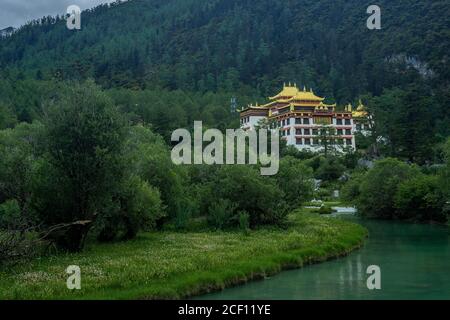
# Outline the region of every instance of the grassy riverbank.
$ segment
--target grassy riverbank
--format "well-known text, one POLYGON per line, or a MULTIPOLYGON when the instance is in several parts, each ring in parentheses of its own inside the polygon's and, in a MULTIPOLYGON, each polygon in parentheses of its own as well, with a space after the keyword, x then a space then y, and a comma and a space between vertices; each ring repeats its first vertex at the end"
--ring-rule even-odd
POLYGON ((360 245, 368 232, 361 226, 340 220, 320 217, 313 214, 298 211, 290 215, 290 226, 288 230, 263 229, 251 232, 247 235, 236 232, 177 233, 173 232, 152 233, 144 234, 132 241, 112 244, 91 244, 84 253, 61 255, 43 258, 10 270, 0 270, 0 299, 91 299, 180 298, 215 290, 278 272, 283 269, 297 267, 310 263, 318 262, 346 254, 360 245), (70 265, 79 265, 82 273, 82 290, 69 291, 66 287, 67 276, 64 270, 70 265))

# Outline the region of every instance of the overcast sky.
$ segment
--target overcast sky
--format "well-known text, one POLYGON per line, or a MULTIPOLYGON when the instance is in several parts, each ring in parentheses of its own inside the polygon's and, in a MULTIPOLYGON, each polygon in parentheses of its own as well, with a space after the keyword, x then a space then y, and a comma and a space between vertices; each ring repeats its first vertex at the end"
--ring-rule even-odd
POLYGON ((96 6, 102 3, 114 2, 111 0, 0 0, 0 29, 12 26, 17 28, 28 21, 50 15, 65 14, 69 5, 78 5, 82 10, 96 6))

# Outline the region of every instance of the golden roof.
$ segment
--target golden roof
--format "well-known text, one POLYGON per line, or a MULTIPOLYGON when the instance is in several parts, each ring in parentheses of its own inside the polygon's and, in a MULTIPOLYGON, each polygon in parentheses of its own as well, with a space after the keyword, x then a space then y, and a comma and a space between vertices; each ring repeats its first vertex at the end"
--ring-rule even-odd
POLYGON ((326 104, 322 102, 318 105, 329 107, 335 107, 338 105, 336 103, 332 104, 326 104))
POLYGON ((365 106, 363 104, 361 100, 359 100, 359 104, 356 110, 352 112, 352 116, 356 118, 364 118, 368 116, 368 113, 365 106))
POLYGON ((274 96, 268 98, 272 101, 262 105, 255 104, 257 105, 248 105, 247 109, 250 108, 257 108, 266 109, 278 103, 282 104, 286 104, 291 107, 294 106, 302 106, 323 107, 324 109, 327 107, 331 107, 335 108, 336 104, 330 105, 324 104, 323 102, 326 98, 322 98, 315 95, 311 88, 308 92, 305 86, 303 90, 299 89, 296 84, 292 85, 289 82, 289 85, 284 84, 282 90, 278 94, 274 96))
POLYGON ((259 105, 257 102, 255 105, 251 104, 248 105, 246 109, 242 109, 245 110, 253 108, 262 109, 267 109, 269 106, 269 104, 263 105, 259 105))
POLYGON ((271 97, 268 98, 271 100, 280 100, 280 102, 300 101, 315 101, 320 102, 324 100, 325 99, 317 96, 316 96, 312 90, 308 91, 307 91, 305 86, 302 90, 298 89, 295 83, 292 87, 290 83, 288 86, 284 85, 282 91, 275 96, 271 97), (287 99, 281 99, 283 98, 289 98, 287 99))
POLYGON ((296 96, 299 91, 299 90, 294 83, 294 87, 293 85, 292 87, 290 83, 287 87, 284 83, 283 90, 275 96, 271 97, 268 98, 271 100, 276 100, 280 98, 290 97, 289 98, 296 96))
POLYGON ((299 100, 314 101, 321 102, 326 99, 317 96, 313 93, 312 88, 310 91, 306 91, 306 89, 305 87, 303 91, 299 91, 292 99, 293 100, 299 100))

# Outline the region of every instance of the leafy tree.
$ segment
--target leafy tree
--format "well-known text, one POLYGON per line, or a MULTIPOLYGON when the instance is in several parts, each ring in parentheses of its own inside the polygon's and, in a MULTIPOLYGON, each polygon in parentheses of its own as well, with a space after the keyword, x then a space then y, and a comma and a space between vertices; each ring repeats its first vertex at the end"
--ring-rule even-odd
POLYGON ((275 176, 278 185, 285 195, 284 198, 291 208, 296 208, 301 206, 305 202, 312 198, 313 188, 313 170, 305 165, 299 160, 292 157, 286 157, 281 159, 279 173, 275 176))
POLYGON ((175 223, 180 228, 184 227, 188 219, 192 214, 195 209, 195 205, 192 201, 191 196, 187 189, 189 179, 187 169, 181 166, 177 166, 172 163, 169 150, 167 146, 159 135, 153 133, 150 129, 143 126, 134 126, 131 131, 130 136, 126 144, 126 152, 129 156, 128 163, 133 167, 131 170, 149 184, 155 187, 160 191, 162 203, 165 208, 165 214, 156 222, 160 228, 168 219, 175 223))
POLYGON ((395 211, 395 197, 400 183, 409 179, 421 173, 417 168, 392 158, 388 158, 376 162, 374 167, 365 174, 360 187, 360 193, 357 202, 358 209, 362 215, 370 217, 385 218, 393 218, 396 216, 395 211))
POLYGON ((401 182, 395 195, 394 204, 396 211, 396 217, 401 218, 411 218, 424 221, 438 221, 443 222, 447 221, 447 217, 443 210, 445 199, 437 176, 420 174, 410 179, 401 182))
POLYGON ((326 181, 332 181, 336 180, 342 176, 346 168, 342 165, 337 157, 328 157, 326 158, 320 158, 320 164, 315 173, 316 178, 326 181))
MULTIPOLYGON (((56 101, 50 105, 45 119, 46 133, 46 146, 50 165, 42 167, 42 180, 47 180, 45 185, 54 193, 47 196, 40 194, 40 217, 47 226, 63 223, 69 223, 80 220, 94 221, 103 208, 110 202, 112 197, 117 190, 123 178, 122 173, 123 164, 120 157, 126 131, 126 123, 110 99, 96 86, 91 82, 83 84, 74 83, 66 88, 56 101)), ((56 240, 58 244, 66 249, 75 251, 82 249, 89 228, 79 228, 66 233, 56 240)))
POLYGON ((350 179, 343 185, 340 191, 341 197, 342 200, 348 203, 352 203, 352 204, 356 203, 361 191, 360 189, 361 185, 365 178, 365 171, 357 171, 352 174, 352 175, 350 179))
POLYGON ((164 208, 160 197, 160 193, 158 190, 136 176, 132 176, 125 180, 119 191, 110 204, 101 210, 102 213, 97 221, 98 239, 102 241, 110 241, 118 238, 122 240, 128 240, 134 238, 139 231, 148 231, 152 229, 156 226, 156 222, 164 215, 164 208))
POLYGON ((239 226, 239 212, 245 211, 250 215, 249 222, 251 227, 267 224, 282 224, 288 212, 286 203, 283 200, 283 193, 271 178, 261 176, 259 172, 256 168, 249 166, 222 166, 218 171, 216 176, 213 181, 209 184, 211 197, 207 199, 209 208, 220 201, 220 199, 228 201, 233 204, 234 208, 232 212, 233 220, 235 226, 239 226))

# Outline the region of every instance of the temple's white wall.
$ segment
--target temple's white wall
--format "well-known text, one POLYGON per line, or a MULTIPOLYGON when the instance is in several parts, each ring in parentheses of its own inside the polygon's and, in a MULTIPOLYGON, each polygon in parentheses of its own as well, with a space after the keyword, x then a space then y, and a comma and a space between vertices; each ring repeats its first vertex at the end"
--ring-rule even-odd
MULTIPOLYGON (((319 128, 323 125, 313 123, 313 118, 309 118, 308 124, 302 119, 301 123, 296 123, 295 118, 292 117, 278 123, 279 126, 281 137, 287 141, 287 145, 295 146, 299 150, 308 150, 314 152, 318 152, 323 150, 323 147, 319 143, 320 136, 318 134, 314 135, 313 129, 319 128), (297 142, 301 140, 301 144, 297 142)), ((336 144, 332 147, 339 152, 344 152, 349 149, 356 150, 355 134, 356 130, 356 126, 353 119, 348 119, 347 123, 344 118, 340 123, 334 117, 331 125, 336 131, 341 130, 339 134, 342 138, 341 144, 336 144)), ((254 129, 260 120, 267 118, 263 116, 248 116, 241 119, 241 128, 245 130, 254 129)))

